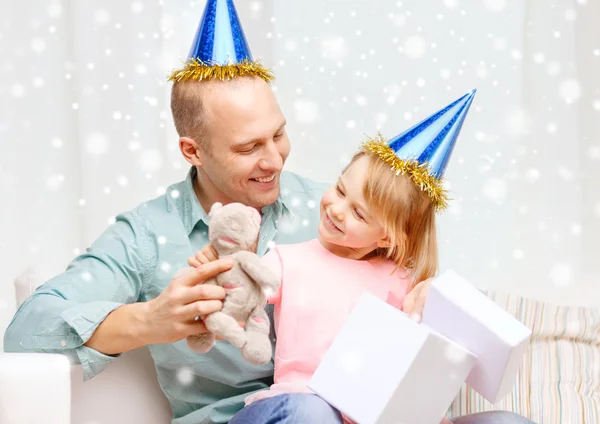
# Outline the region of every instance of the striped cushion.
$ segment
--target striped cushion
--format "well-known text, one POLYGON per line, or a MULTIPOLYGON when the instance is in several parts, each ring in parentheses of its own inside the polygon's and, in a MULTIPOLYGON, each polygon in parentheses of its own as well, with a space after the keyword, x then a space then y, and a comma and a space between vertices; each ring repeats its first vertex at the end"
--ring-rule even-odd
POLYGON ((559 423, 569 424, 576 423, 600 423, 600 309, 594 308, 559 306, 504 293, 488 292, 488 296, 506 310, 532 329, 532 338, 529 348, 524 357, 513 391, 500 401, 492 405, 465 385, 460 392, 452 405, 448 415, 452 417, 477 412, 495 410, 505 410, 512 411, 529 418, 538 423, 548 424, 559 423))

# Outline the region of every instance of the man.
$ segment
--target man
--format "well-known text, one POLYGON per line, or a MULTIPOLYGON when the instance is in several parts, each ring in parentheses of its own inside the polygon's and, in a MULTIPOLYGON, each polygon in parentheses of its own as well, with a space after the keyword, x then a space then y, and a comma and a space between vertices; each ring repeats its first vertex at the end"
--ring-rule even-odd
MULTIPOLYGON (((291 149, 285 127, 286 121, 268 84, 270 73, 253 61, 231 0, 209 0, 186 68, 173 74, 172 110, 181 152, 191 167, 186 179, 168 188, 165 194, 117 217, 117 221, 97 239, 86 253, 76 258, 64 273, 47 282, 19 308, 5 334, 4 348, 7 352, 22 351, 61 352, 81 363, 87 380, 99 373, 123 352, 148 345, 156 365, 159 383, 170 402, 174 415, 173 424, 226 423, 243 405, 243 400, 250 392, 267 388, 272 381, 272 364, 260 367, 248 365, 237 349, 224 342, 217 343, 209 353, 200 355, 191 351, 184 340, 187 336, 207 330, 195 317, 220 310, 225 293, 222 288, 201 283, 232 266, 227 260, 218 260, 203 264, 179 278, 174 277, 177 271, 187 266, 187 259, 208 244, 207 231, 209 223, 206 212, 214 202, 241 202, 254 207, 262 213, 262 221, 257 253, 262 256, 272 243, 297 243, 316 237, 320 198, 325 186, 281 170, 291 149), (183 382, 176 377, 182 369, 192 373, 192 380, 183 382)), ((313 416, 330 407, 324 402, 312 400, 291 405, 313 416)), ((416 296, 416 310, 424 297, 416 296)), ((297 417, 296 423, 311 422, 297 417)))

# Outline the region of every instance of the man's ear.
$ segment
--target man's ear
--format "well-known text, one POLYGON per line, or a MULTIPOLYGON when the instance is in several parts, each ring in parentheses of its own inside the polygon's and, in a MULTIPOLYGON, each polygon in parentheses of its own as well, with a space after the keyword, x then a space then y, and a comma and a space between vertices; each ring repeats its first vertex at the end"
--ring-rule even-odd
POLYGON ((186 161, 195 166, 202 166, 203 161, 204 163, 203 156, 204 156, 202 150, 196 141, 188 137, 181 137, 179 140, 179 144, 180 150, 186 161))

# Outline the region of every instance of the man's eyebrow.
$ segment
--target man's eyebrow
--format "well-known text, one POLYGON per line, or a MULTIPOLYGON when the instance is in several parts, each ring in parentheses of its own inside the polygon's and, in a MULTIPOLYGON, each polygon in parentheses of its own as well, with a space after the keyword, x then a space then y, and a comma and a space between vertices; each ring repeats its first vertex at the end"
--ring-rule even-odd
MULTIPOLYGON (((232 146, 235 148, 239 148, 244 147, 248 145, 257 143, 263 141, 264 139, 260 137, 256 138, 255 138, 237 143, 232 146)), ((283 121, 283 122, 275 132, 276 133, 280 132, 287 124, 286 120, 283 121)))

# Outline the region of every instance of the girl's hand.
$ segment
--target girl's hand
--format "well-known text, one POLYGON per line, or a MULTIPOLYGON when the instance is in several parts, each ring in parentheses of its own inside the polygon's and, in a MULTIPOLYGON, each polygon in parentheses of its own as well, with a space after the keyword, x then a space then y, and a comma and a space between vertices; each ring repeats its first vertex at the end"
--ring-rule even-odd
POLYGON ((429 287, 434 278, 432 278, 419 282, 405 297, 403 303, 403 311, 412 318, 418 322, 420 322, 425 305, 429 287))
POLYGON ((201 265, 206 264, 210 262, 218 260, 218 254, 210 243, 201 250, 197 252, 195 256, 188 257, 188 264, 193 267, 198 267, 201 265))

